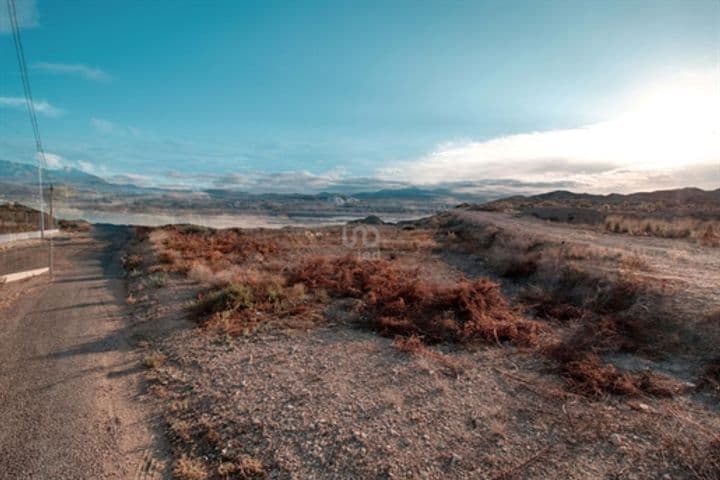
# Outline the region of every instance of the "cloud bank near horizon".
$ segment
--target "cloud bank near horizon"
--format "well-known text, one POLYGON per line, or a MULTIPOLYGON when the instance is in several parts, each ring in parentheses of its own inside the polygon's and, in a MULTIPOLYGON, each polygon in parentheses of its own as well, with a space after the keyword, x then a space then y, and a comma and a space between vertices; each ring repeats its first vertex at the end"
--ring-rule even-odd
POLYGON ((410 180, 421 185, 431 185, 435 183, 510 177, 524 182, 547 181, 568 181, 587 191, 603 193, 614 191, 624 192, 642 189, 667 188, 690 185, 708 188, 720 187, 720 78, 717 72, 699 74, 688 74, 676 77, 673 82, 649 89, 637 95, 637 99, 628 111, 611 120, 577 128, 511 135, 480 142, 475 141, 453 142, 441 145, 433 152, 418 160, 378 170, 378 177, 410 180))

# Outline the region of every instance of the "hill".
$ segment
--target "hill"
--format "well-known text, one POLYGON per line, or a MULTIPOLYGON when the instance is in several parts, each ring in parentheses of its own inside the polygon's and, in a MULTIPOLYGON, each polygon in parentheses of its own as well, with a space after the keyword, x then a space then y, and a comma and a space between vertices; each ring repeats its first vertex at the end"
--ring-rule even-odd
MULTIPOLYGON (((0 204, 0 234, 21 232, 39 230, 40 211, 27 206, 12 202, 14 203, 0 204)), ((45 225, 51 225, 50 216, 45 213, 45 225)))
MULTIPOLYGON (((49 181, 60 184, 69 184, 88 187, 92 186, 96 187, 105 187, 111 185, 110 183, 97 176, 72 168, 63 168, 59 169, 43 169, 43 177, 49 181)), ((4 160, 0 160, 0 182, 4 183, 37 185, 37 167, 31 164, 19 163, 4 160)))
POLYGON ((598 195, 563 191, 555 191, 533 196, 516 196, 489 202, 472 208, 481 210, 509 212, 530 215, 549 220, 583 223, 601 223, 608 215, 621 215, 639 217, 663 218, 690 217, 704 220, 720 219, 720 189, 707 191, 696 188, 681 189, 634 193, 625 195, 621 194, 598 195))

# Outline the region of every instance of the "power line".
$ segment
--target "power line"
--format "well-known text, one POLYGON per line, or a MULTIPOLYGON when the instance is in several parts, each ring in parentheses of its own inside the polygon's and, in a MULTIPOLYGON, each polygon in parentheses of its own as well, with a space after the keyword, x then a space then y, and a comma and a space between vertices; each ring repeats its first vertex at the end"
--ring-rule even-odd
POLYGON ((12 29, 14 43, 22 81, 26 104, 34 136, 38 158, 38 179, 40 210, 40 223, 41 237, 44 237, 44 211, 42 170, 46 163, 45 159, 45 155, 41 139, 29 78, 17 17, 15 4, 15 0, 7 0, 7 4, 10 21, 12 29))

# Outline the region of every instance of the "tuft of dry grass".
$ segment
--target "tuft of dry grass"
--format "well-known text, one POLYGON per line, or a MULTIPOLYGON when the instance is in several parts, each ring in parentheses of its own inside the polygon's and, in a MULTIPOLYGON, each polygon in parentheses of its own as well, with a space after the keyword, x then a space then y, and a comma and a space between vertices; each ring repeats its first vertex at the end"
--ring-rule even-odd
POLYGON ((537 286, 531 286, 524 290, 520 298, 526 305, 530 309, 534 312, 536 317, 546 320, 556 320, 565 323, 582 318, 586 313, 583 308, 573 305, 545 291, 537 286))
POLYGON ((616 233, 645 236, 654 236, 666 238, 687 238, 692 239, 704 246, 713 247, 720 247, 720 222, 709 220, 702 220, 690 217, 677 217, 669 219, 649 217, 643 218, 635 216, 617 215, 608 215, 604 222, 604 226, 607 231, 616 233))
POLYGON ((204 480, 208 478, 208 473, 204 463, 200 459, 188 456, 184 454, 177 460, 173 469, 173 475, 180 480, 204 480))
POLYGON ((150 369, 154 369, 158 368, 164 364, 166 360, 166 356, 163 353, 155 351, 147 355, 143 358, 143 364, 146 368, 150 369))
POLYGON ((240 478, 256 478, 262 476, 265 472, 265 470, 262 461, 256 458, 246 455, 242 455, 238 463, 238 472, 243 476, 240 478))
POLYGON ((395 337, 393 341, 393 347, 402 352, 428 358, 436 362, 446 369, 451 375, 456 376, 462 372, 463 368, 460 363, 447 355, 432 349, 427 346, 419 336, 415 335, 411 335, 406 337, 400 336, 395 337))
POLYGON ((185 442, 190 442, 192 439, 192 428, 190 424, 186 421, 179 419, 174 418, 169 420, 168 425, 174 437, 185 442))

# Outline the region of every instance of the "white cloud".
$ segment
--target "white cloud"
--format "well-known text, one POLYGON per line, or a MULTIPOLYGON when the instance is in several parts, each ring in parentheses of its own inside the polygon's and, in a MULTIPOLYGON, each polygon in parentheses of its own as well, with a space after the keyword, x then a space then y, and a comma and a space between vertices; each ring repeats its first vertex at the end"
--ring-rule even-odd
POLYGON ((96 130, 101 133, 127 136, 140 137, 141 135, 141 131, 135 127, 129 126, 123 126, 105 119, 97 118, 90 118, 90 125, 96 130))
POLYGON ((46 72, 53 74, 70 75, 78 75, 90 80, 107 81, 111 80, 112 77, 102 69, 95 67, 91 67, 80 64, 68 64, 58 63, 40 62, 32 65, 33 69, 46 72))
MULTIPOLYGON (((433 152, 417 161, 387 167, 377 172, 380 178, 399 179, 421 184, 492 179, 513 179, 526 182, 547 181, 570 181, 584 186, 588 191, 627 191, 639 188, 652 188, 652 180, 661 177, 674 179, 676 186, 696 184, 698 179, 689 174, 699 168, 720 164, 720 97, 718 73, 680 76, 668 84, 645 90, 628 109, 627 113, 609 121, 571 129, 517 134, 479 142, 474 141, 454 142, 441 145, 433 152)), ((707 178, 705 187, 717 185, 720 180, 717 173, 714 178, 707 178)))
POLYGON ((44 156, 45 164, 46 168, 53 169, 58 169, 66 166, 66 160, 60 155, 48 152, 44 152, 44 156))
POLYGON ((92 174, 97 173, 97 169, 92 163, 80 160, 76 162, 79 169, 87 173, 91 173, 92 174))
MULTIPOLYGON (((35 0, 15 0, 16 14, 19 28, 31 28, 38 25, 38 14, 35 0)), ((0 8, 0 34, 12 33, 11 25, 7 8, 5 4, 7 2, 1 2, 4 4, 0 8)))
MULTIPOLYGON (((61 115, 63 111, 44 100, 37 100, 33 102, 37 113, 50 117, 55 117, 61 115)), ((19 109, 26 109, 26 102, 24 97, 0 97, 0 107, 19 109)))

